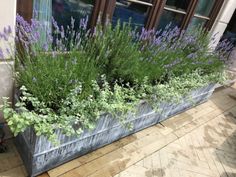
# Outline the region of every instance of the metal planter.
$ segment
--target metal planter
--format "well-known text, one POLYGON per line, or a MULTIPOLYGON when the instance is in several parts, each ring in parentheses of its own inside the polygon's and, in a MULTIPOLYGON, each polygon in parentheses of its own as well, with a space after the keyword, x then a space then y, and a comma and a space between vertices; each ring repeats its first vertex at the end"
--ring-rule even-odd
POLYGON ((68 137, 64 135, 58 130, 56 133, 60 142, 60 145, 56 147, 52 144, 43 136, 36 136, 34 130, 31 128, 27 129, 24 133, 19 134, 16 138, 16 146, 22 158, 26 168, 30 176, 35 176, 70 160, 76 158, 113 142, 119 139, 156 124, 172 116, 195 106, 196 105, 206 101, 213 93, 215 85, 214 84, 192 91, 189 95, 182 98, 180 102, 176 104, 172 103, 163 103, 159 105, 160 109, 158 112, 153 111, 151 107, 145 102, 144 102, 138 106, 138 112, 136 116, 129 114, 126 122, 132 124, 133 126, 132 130, 127 129, 116 120, 109 115, 102 115, 100 119, 98 120, 96 128, 92 131, 85 130, 79 137, 75 136, 68 137))

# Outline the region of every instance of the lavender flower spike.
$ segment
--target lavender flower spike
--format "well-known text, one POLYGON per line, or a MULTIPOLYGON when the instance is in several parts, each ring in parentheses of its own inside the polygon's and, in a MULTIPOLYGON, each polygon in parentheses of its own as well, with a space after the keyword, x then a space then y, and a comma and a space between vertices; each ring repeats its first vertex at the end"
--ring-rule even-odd
POLYGON ((0 59, 4 59, 4 56, 3 51, 0 47, 0 59))

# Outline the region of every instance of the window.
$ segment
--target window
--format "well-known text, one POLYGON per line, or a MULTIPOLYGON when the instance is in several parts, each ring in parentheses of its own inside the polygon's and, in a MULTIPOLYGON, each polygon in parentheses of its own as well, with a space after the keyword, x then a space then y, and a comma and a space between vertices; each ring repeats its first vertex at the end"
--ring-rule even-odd
MULTIPOLYGON (((103 0, 51 0, 17 0, 17 13, 18 13, 22 16, 28 21, 32 18, 35 18, 46 23, 50 23, 53 15, 54 19, 58 22, 58 25, 66 27, 66 26, 70 24, 72 16, 75 20, 76 18, 75 24, 75 28, 77 27, 81 18, 83 18, 87 17, 92 21, 94 21, 93 16, 95 16, 95 13, 93 13, 94 7, 95 2, 105 1, 103 0)), ((99 7, 99 3, 96 3, 98 7, 99 7)))
POLYGON ((160 20, 157 20, 156 24, 156 28, 159 29, 163 29, 167 24, 171 24, 172 27, 178 26, 182 29, 186 29, 188 27, 204 26, 206 29, 210 30, 224 1, 222 0, 166 0, 166 2, 163 7, 162 9, 161 15, 160 20))
POLYGON ((67 26, 70 22, 72 16, 76 21, 75 27, 78 26, 80 19, 87 16, 89 17, 90 26, 92 27, 97 24, 97 19, 100 19, 103 24, 107 18, 115 25, 119 19, 122 22, 129 22, 131 19, 131 25, 138 27, 145 27, 150 30, 154 28, 159 29, 164 28, 167 24, 171 23, 173 27, 177 26, 184 30, 188 27, 194 27, 198 25, 202 25, 207 29, 211 28, 224 1, 225 0, 17 0, 17 9, 19 14, 24 16, 26 19, 30 19, 32 16, 42 21, 48 22, 52 15, 55 18, 59 25, 67 26))
POLYGON ((216 0, 207 0, 209 1, 203 0, 198 0, 198 2, 196 8, 195 13, 191 21, 190 22, 189 26, 192 27, 199 26, 197 25, 204 26, 210 19, 209 17, 214 5, 216 0))
POLYGON ((189 5, 190 1, 188 0, 167 0, 166 3, 165 9, 174 10, 172 9, 178 10, 183 12, 187 12, 186 11, 189 5))
POLYGON ((34 10, 33 17, 37 19, 46 23, 51 23, 51 18, 53 17, 57 22, 59 26, 63 26, 65 28, 69 25, 70 27, 71 22, 71 18, 72 16, 75 20, 76 18, 75 25, 75 29, 79 26, 79 22, 81 18, 90 17, 92 13, 93 7, 93 0, 72 0, 74 1, 68 0, 34 0, 33 7, 34 10))
POLYGON ((141 27, 145 26, 145 22, 147 21, 148 12, 150 7, 152 7, 152 3, 149 2, 151 1, 141 1, 123 0, 117 0, 112 20, 113 25, 115 25, 119 19, 121 23, 124 22, 128 22, 130 21, 132 26, 135 27, 141 27))
POLYGON ((181 25, 187 12, 186 12, 190 3, 190 1, 188 0, 179 0, 181 1, 173 0, 167 0, 166 3, 165 7, 164 5, 164 10, 162 14, 161 18, 157 26, 157 29, 163 29, 169 24, 173 27, 178 26, 176 27, 181 27, 181 25))
POLYGON ((65 26, 63 27, 66 28, 66 26, 71 24, 71 17, 72 17, 77 20, 75 20, 75 28, 79 27, 79 19, 90 17, 92 13, 93 7, 93 0, 75 0, 71 1, 67 0, 52 0, 52 15, 59 25, 65 26))

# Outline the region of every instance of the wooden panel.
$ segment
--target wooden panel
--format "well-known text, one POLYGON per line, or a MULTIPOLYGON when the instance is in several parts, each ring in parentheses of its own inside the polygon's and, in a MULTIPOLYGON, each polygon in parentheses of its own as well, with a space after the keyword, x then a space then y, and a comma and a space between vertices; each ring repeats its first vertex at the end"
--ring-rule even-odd
POLYGON ((205 28, 208 30, 210 30, 212 27, 217 17, 218 13, 219 13, 222 6, 224 2, 224 0, 217 0, 213 7, 211 12, 209 16, 210 18, 210 20, 206 23, 205 28))
POLYGON ((150 14, 151 14, 148 20, 146 28, 148 29, 152 29, 156 27, 158 24, 163 11, 164 7, 166 3, 166 0, 155 0, 154 3, 153 8, 151 10, 150 14))
POLYGON ((17 13, 23 17, 24 17, 25 20, 30 21, 32 17, 33 11, 33 0, 17 0, 17 13))
POLYGON ((197 6, 198 0, 191 0, 191 1, 188 8, 186 14, 188 15, 185 15, 184 19, 181 25, 181 29, 186 29, 192 18, 194 14, 195 10, 197 6))
POLYGON ((108 19, 109 22, 112 18, 116 4, 116 0, 106 0, 105 9, 103 15, 103 17, 102 21, 103 19, 103 24, 105 24, 108 19))
POLYGON ((148 19, 147 17, 146 27, 145 25, 146 29, 152 29, 153 25, 152 26, 153 22, 153 19, 155 15, 155 12, 158 12, 159 2, 161 1, 157 0, 153 0, 152 4, 154 5, 150 8, 150 9, 148 13, 148 19))
POLYGON ((92 28, 94 28, 99 21, 101 21, 102 16, 104 12, 106 0, 95 0, 95 2, 93 12, 91 17, 90 26, 92 28))

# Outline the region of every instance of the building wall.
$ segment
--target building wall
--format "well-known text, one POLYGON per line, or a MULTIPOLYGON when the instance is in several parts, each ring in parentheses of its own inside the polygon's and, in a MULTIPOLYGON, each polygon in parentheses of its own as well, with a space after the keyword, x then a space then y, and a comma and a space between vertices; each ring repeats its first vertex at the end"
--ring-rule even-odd
POLYGON ((236 0, 225 0, 223 6, 220 11, 216 20, 213 26, 211 31, 214 36, 215 34, 215 39, 216 43, 212 44, 213 49, 216 46, 224 32, 234 12, 236 8, 236 0))
MULTIPOLYGON (((0 58, 0 106, 2 102, 2 97, 8 97, 12 98, 13 88, 13 83, 12 74, 11 70, 12 62, 6 54, 4 59, 0 58)), ((3 0, 1 1, 0 12, 0 31, 3 31, 3 28, 6 27, 11 26, 12 29, 16 28, 15 27, 16 7, 16 0, 3 0)), ((12 40, 13 41, 5 42, 7 41, 2 41, 0 42, 0 46, 3 47, 9 45, 9 42, 10 42, 11 45, 14 45, 14 41, 12 40)), ((4 120, 1 111, 0 114, 0 122, 4 122, 4 120)), ((7 136, 9 137, 9 131, 5 131, 7 132, 7 136)), ((13 29, 13 33, 14 35, 14 31, 13 29)))

